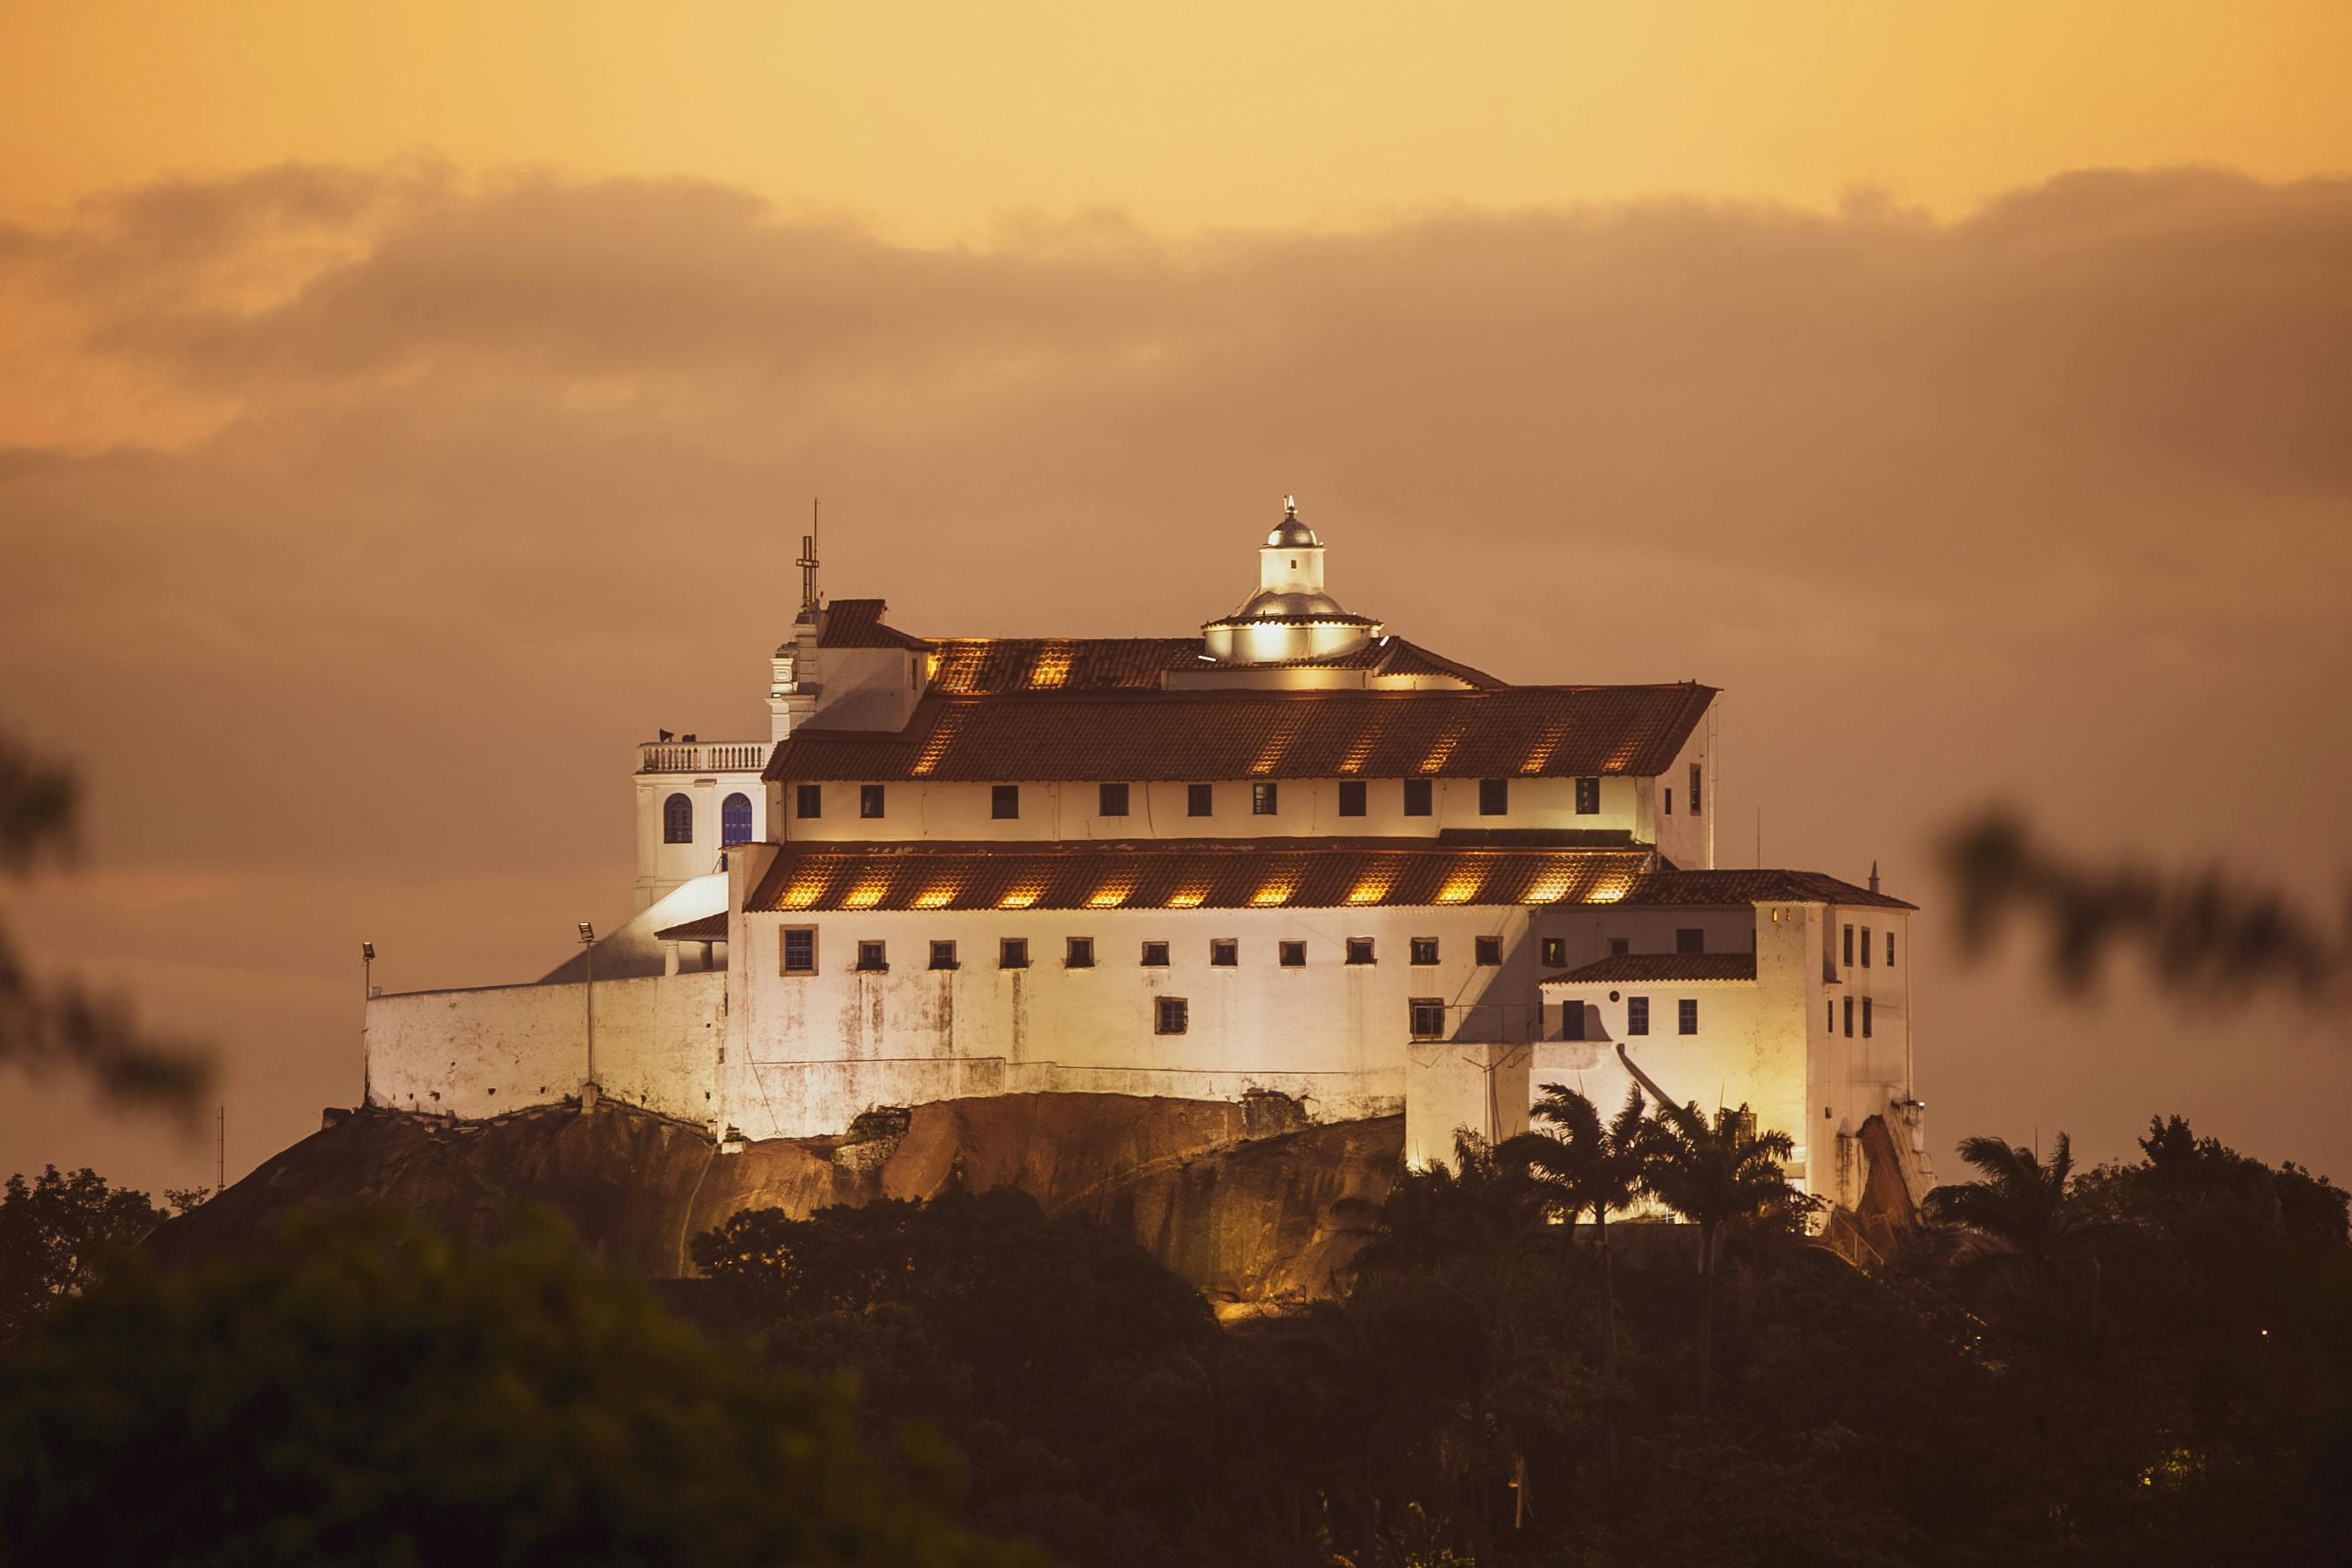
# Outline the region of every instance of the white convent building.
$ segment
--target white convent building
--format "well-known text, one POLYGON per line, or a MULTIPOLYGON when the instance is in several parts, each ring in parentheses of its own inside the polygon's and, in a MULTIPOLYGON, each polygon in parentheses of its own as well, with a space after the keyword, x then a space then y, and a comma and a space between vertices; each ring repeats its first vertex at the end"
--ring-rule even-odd
POLYGON ((1795 1169, 1810 1190, 1851 1205, 1861 1193, 1864 1123, 1880 1117, 1911 1194, 1927 1179, 1911 1068, 1909 903, 1818 872, 1714 868, 1713 688, 1510 684, 1408 641, 1326 592, 1325 544, 1291 508, 1259 545, 1257 590, 1193 637, 1120 638, 931 638, 889 626, 879 599, 820 599, 813 548, 803 552, 802 609, 771 668, 768 740, 645 743, 636 773, 637 915, 535 984, 378 996, 367 1011, 370 1103, 471 1118, 599 1095, 704 1124, 729 1148, 743 1140, 841 1133, 865 1110, 1029 1090, 1229 1100, 1280 1094, 1318 1121, 1404 1114, 1409 1159, 1446 1158, 1457 1127, 1498 1139, 1522 1130, 1539 1085, 1570 1083, 1612 1110, 1633 1080, 1709 1107, 1744 1103, 1796 1140, 1795 1169))

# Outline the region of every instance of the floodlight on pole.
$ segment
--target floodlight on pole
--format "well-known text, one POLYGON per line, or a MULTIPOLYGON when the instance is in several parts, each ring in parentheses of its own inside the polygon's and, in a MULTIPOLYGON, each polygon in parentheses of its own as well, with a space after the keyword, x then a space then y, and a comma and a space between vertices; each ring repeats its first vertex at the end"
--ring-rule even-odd
POLYGON ((372 982, 372 964, 376 955, 374 943, 368 940, 362 941, 362 1091, 361 1108, 365 1110, 372 1097, 372 1064, 370 1060, 366 1016, 368 1004, 375 996, 372 982))
POLYGON ((592 924, 584 921, 577 923, 578 937, 583 948, 586 1021, 586 1073, 582 1093, 582 1108, 583 1111, 593 1107, 598 1093, 593 1052, 593 946, 595 939, 592 924))

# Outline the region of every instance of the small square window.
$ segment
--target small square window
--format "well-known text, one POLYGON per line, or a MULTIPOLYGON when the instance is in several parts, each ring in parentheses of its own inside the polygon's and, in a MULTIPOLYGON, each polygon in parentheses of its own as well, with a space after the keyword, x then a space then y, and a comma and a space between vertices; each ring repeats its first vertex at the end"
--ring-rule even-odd
POLYGON ((1581 1000, 1571 1000, 1561 1004, 1561 1040, 1583 1040, 1586 1037, 1586 1005, 1581 1000))
POLYGON ((1303 941, 1283 941, 1278 943, 1278 964, 1282 967, 1304 967, 1307 962, 1307 943, 1303 941))
POLYGON ((1649 1002, 1647 996, 1633 996, 1627 999, 1627 1032, 1629 1036, 1646 1036, 1649 1032, 1649 1002))
POLYGON ((957 943, 951 940, 934 940, 929 944, 929 967, 933 970, 953 970, 959 967, 957 943))
POLYGON ((1409 943, 1409 963, 1416 966, 1430 966, 1439 963, 1439 938, 1412 938, 1409 943))
POLYGON ((1499 935, 1479 935, 1474 938, 1474 956, 1475 963, 1484 966, 1499 965, 1502 962, 1502 940, 1499 935))
POLYGON ((1505 779, 1481 779, 1478 787, 1478 809, 1481 816, 1502 816, 1508 814, 1508 781, 1505 779))
POLYGON ((1614 957, 1630 954, 1630 938, 1621 936, 1608 938, 1609 953, 1614 957))
POLYGON ((1278 786, 1270 781, 1252 784, 1252 813, 1256 816, 1276 816, 1278 809, 1278 786))
POLYGON ((1164 941, 1143 941, 1140 945, 1140 964, 1145 967, 1168 967, 1171 963, 1171 944, 1164 941))
POLYGON ((1020 816, 1020 789, 1018 784, 1000 784, 992 786, 992 818, 996 819, 1017 819, 1020 816))
POLYGON ((1547 937, 1540 940, 1540 963, 1547 967, 1565 967, 1567 963, 1565 938, 1547 937))
POLYGON ((1156 998, 1155 1016, 1155 1034, 1164 1036, 1186 1034, 1188 1027, 1188 1006, 1186 998, 1163 996, 1156 998))
POLYGON ((1089 937, 1071 937, 1066 939, 1065 967, 1074 969, 1091 968, 1095 966, 1095 951, 1093 939, 1089 937))
POLYGON ((1029 948, 1027 939, 1007 938, 1000 941, 1000 969, 1024 969, 1030 965, 1029 948))
POLYGON ((1345 963, 1351 965, 1369 965, 1375 963, 1375 939, 1369 937, 1349 937, 1345 941, 1345 963))
POLYGON ((802 819, 814 819, 822 816, 822 785, 814 784, 802 784, 795 786, 795 816, 802 819))
POLYGON ((1129 810, 1129 786, 1124 783, 1106 783, 1098 785, 1098 805, 1097 815, 1104 817, 1126 817, 1129 810))
POLYGON ((1575 809, 1578 815, 1598 815, 1601 810, 1601 781, 1596 778, 1578 778, 1575 782, 1575 809))
POLYGON ((1409 816, 1429 816, 1433 815, 1433 782, 1427 778, 1412 778, 1402 781, 1402 815, 1409 816))
POLYGON ((1210 963, 1213 967, 1236 967, 1238 963, 1238 942, 1236 939, 1213 939, 1210 943, 1210 963))
POLYGON ((1208 817, 1213 815, 1213 785, 1209 784, 1193 784, 1187 786, 1187 816, 1193 817, 1208 817))
POLYGON ((862 819, 880 819, 886 816, 886 791, 884 785, 877 784, 867 784, 860 785, 860 816, 862 819))
POLYGON ((1860 947, 1862 967, 1871 967, 1874 947, 1874 934, 1871 928, 1862 927, 1860 947))
POLYGON ((1344 817, 1364 817, 1367 814, 1368 785, 1362 780, 1341 780, 1339 784, 1339 815, 1344 817))
POLYGON ((1698 1032, 1698 1001, 1694 998, 1684 998, 1677 1001, 1677 1020, 1678 1033, 1683 1036, 1696 1036, 1698 1032))
POLYGON ((856 968, 863 972, 887 972, 888 966, 887 959, 887 943, 880 941, 862 941, 858 942, 856 968))
POLYGON ((1861 1034, 1864 1038, 1871 1038, 1873 1034, 1873 998, 1864 997, 1862 1001, 1862 1024, 1861 1034))
POLYGON ((1702 769, 1699 763, 1692 763, 1688 770, 1688 796, 1690 815, 1696 816, 1702 814, 1702 769))
POLYGON ((813 927, 783 928, 781 942, 781 973, 786 975, 803 975, 817 973, 817 930, 813 927))
POLYGON ((1409 1018, 1411 1037, 1420 1040, 1442 1039, 1445 1032, 1445 1006, 1442 998, 1416 997, 1409 1001, 1409 1018))
POLYGON ((1676 945, 1675 952, 1680 954, 1700 954, 1706 952, 1704 928, 1678 928, 1675 933, 1676 945))

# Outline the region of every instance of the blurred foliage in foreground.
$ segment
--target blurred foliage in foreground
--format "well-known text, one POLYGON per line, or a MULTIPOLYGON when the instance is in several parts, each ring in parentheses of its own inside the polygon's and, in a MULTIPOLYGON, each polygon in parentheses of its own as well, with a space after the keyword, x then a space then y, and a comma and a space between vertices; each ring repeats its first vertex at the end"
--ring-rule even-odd
MULTIPOLYGON (((154 1037, 140 1027, 127 1002, 67 979, 37 976, 0 925, 0 1068, 13 1068, 37 1077, 80 1076, 111 1101, 192 1117, 213 1077, 212 1064, 199 1049, 185 1042, 154 1037)), ((0 878, 24 879, 47 863, 70 861, 78 841, 79 790, 72 772, 0 734, 0 878)))
POLYGON ((1010 1566, 1038 1558, 968 1534, 909 1489, 912 1474, 941 1489, 954 1466, 935 1449, 894 1471, 871 1460, 854 1437, 846 1391, 748 1368, 589 1265, 548 1222, 496 1253, 453 1244, 383 1213, 348 1213, 298 1221, 278 1256, 167 1277, 128 1259, 0 1352, 0 1561, 241 1563, 769 1563, 1010 1566))
POLYGON ((1961 826, 1945 840, 1941 858, 1958 896, 1956 910, 1964 952, 1979 952, 2011 921, 2039 924, 2051 978, 2062 990, 2081 992, 2096 982, 2111 952, 2137 952, 2158 983, 2177 992, 2225 995, 2280 988, 2311 999, 2339 994, 2352 969, 2352 889, 2334 929, 2280 892, 2235 880, 2218 869, 2169 874, 2137 864, 2084 866, 2037 839, 2019 816, 1996 810, 1961 826))

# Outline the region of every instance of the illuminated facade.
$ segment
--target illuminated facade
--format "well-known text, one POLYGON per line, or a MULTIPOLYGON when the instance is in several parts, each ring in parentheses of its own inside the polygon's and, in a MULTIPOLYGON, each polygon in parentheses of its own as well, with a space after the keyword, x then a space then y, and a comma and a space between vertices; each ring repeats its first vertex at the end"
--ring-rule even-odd
POLYGON ((1852 1204, 1865 1175, 1860 1130, 1874 1116, 1891 1128, 1906 1187, 1927 1180, 1910 1084, 1909 904, 1815 873, 1715 870, 1712 688, 1514 686, 1396 637, 1327 592, 1323 542, 1289 508, 1259 548, 1258 590, 1193 638, 923 638, 888 626, 880 600, 821 600, 808 552, 800 616, 771 666, 767 742, 651 742, 639 761, 637 917, 595 945, 596 1070, 588 1076, 583 956, 531 987, 386 997, 370 1005, 371 1079, 378 1103, 475 1116, 594 1091, 706 1123, 728 1140, 836 1133, 866 1108, 1045 1089, 1226 1100, 1279 1093, 1318 1120, 1404 1113, 1409 1158, 1444 1158, 1457 1127, 1500 1138, 1520 1130, 1541 1083, 1570 1081, 1611 1106, 1635 1078, 1680 1099, 1748 1104, 1795 1136, 1809 1186, 1852 1204))

